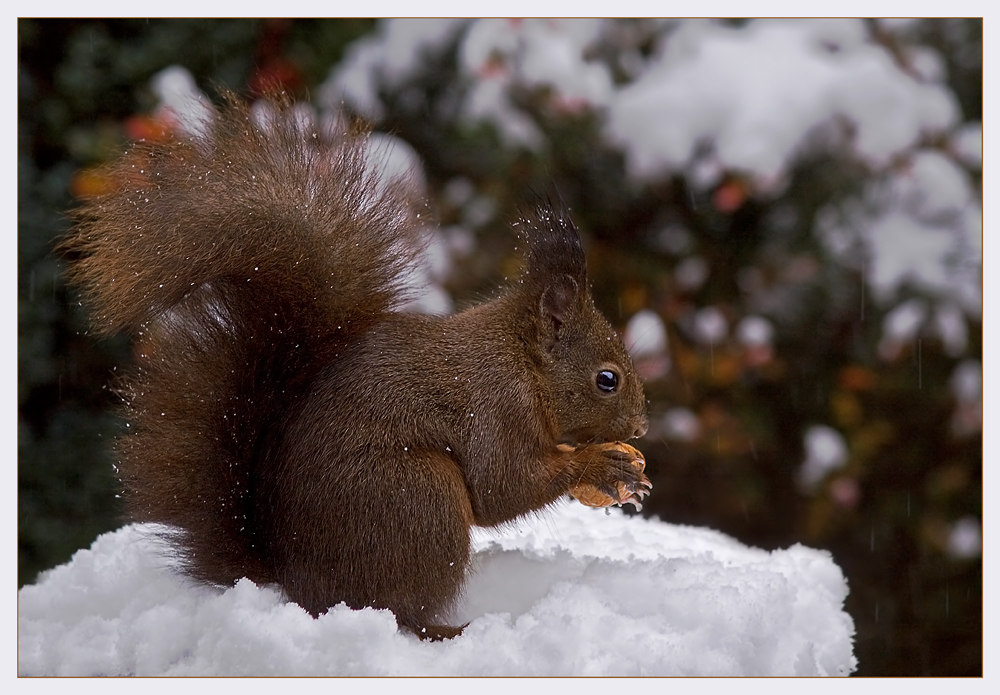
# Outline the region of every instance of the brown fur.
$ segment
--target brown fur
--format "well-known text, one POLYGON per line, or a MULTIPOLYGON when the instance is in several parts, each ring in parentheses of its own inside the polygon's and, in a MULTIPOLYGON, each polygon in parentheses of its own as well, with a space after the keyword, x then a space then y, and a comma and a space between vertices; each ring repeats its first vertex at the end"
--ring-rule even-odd
POLYGON ((637 500, 649 486, 640 470, 607 443, 643 435, 646 424, 643 392, 619 338, 592 304, 578 233, 566 216, 542 205, 517 225, 526 247, 524 273, 496 299, 447 318, 397 313, 404 271, 412 262, 418 234, 402 182, 379 181, 366 171, 365 134, 300 126, 285 106, 272 108, 266 125, 231 99, 204 140, 137 147, 108 170, 121 189, 84 206, 62 248, 73 258, 68 275, 82 290, 99 332, 127 331, 137 337, 138 367, 122 388, 130 433, 115 445, 130 519, 166 523, 182 531, 171 538, 193 578, 226 586, 245 576, 259 583, 278 582, 291 599, 315 615, 338 603, 392 609, 400 624, 427 638, 451 637, 461 631, 440 624, 459 592, 469 563, 469 527, 501 524, 546 506, 575 486, 590 485, 621 501, 618 482, 637 500), (614 394, 595 386, 596 373, 608 368, 620 377, 614 394))

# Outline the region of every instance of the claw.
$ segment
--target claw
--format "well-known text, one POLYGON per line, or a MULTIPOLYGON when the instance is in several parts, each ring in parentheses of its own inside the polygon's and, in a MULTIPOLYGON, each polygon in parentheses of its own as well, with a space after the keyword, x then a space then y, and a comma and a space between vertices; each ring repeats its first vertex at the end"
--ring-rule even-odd
MULTIPOLYGON (((622 506, 630 503, 637 511, 642 509, 642 502, 652 488, 652 484, 644 474, 646 461, 639 451, 630 445, 620 442, 597 444, 591 455, 601 455, 608 466, 605 480, 601 482, 593 481, 586 484, 581 484, 570 490, 570 494, 578 501, 587 506, 598 507, 622 506)), ((559 444, 558 450, 569 453, 577 448, 559 444)))

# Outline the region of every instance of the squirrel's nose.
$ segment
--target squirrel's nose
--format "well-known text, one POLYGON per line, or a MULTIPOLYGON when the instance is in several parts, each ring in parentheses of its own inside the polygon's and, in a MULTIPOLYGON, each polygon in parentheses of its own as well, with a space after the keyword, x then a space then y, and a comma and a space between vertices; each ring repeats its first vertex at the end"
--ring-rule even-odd
POLYGON ((639 438, 645 435, 648 430, 648 417, 645 415, 643 415, 637 424, 633 433, 632 438, 639 438))

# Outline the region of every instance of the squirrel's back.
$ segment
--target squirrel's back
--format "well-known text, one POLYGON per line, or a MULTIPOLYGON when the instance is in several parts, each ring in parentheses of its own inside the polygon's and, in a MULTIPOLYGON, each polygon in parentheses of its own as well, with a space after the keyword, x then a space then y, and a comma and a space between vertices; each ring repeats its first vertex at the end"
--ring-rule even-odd
POLYGON ((319 129, 292 108, 264 106, 253 109, 230 99, 202 137, 138 145, 103 173, 115 191, 89 201, 74 213, 77 224, 61 247, 71 259, 68 277, 81 288, 98 333, 127 332, 135 337, 136 370, 119 384, 129 433, 115 443, 127 514, 132 520, 164 523, 182 532, 171 539, 193 577, 226 585, 243 576, 270 582, 274 571, 256 540, 255 465, 274 445, 274 426, 325 363, 351 339, 377 323, 405 297, 401 279, 420 246, 405 182, 380 180, 369 163, 365 134, 340 121, 319 129))

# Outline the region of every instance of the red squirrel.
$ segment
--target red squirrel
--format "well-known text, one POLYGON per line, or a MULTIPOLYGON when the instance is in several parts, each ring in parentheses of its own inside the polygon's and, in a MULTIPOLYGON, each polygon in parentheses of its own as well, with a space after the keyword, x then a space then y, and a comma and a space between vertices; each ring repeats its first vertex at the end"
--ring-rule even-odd
POLYGON ((60 249, 69 257, 68 279, 80 289, 98 334, 124 331, 135 337, 137 365, 119 385, 127 428, 114 445, 128 519, 160 523, 175 529, 166 534, 188 576, 224 587, 245 576, 258 584, 277 583, 288 598, 315 616, 340 603, 392 610, 399 624, 423 638, 442 639, 461 634, 446 621, 469 568, 471 526, 495 527, 542 508, 568 493, 593 506, 640 502, 651 488, 640 452, 623 442, 646 433, 644 392, 622 341, 592 302, 579 233, 566 213, 541 203, 513 225, 524 247, 523 271, 494 299, 447 317, 397 311, 406 296, 405 278, 418 253, 420 229, 405 182, 380 178, 366 152, 367 131, 350 125, 314 126, 285 103, 255 110, 230 96, 201 136, 137 144, 104 172, 117 189, 82 204, 60 249))

